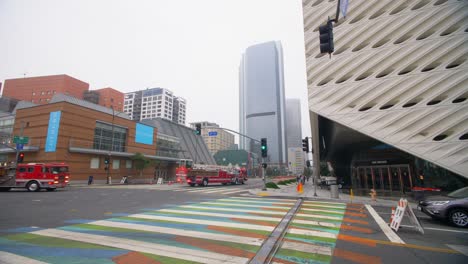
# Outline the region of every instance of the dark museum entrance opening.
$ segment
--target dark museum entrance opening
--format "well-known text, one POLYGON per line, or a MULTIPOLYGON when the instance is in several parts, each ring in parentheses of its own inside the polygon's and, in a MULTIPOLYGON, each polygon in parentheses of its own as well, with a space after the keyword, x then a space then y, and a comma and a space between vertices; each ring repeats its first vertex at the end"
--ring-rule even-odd
POLYGON ((352 167, 352 184, 353 188, 356 192, 361 194, 366 193, 373 189, 380 195, 385 196, 401 195, 410 192, 413 186, 413 182, 411 172, 410 164, 397 164, 393 165, 380 165, 362 166, 352 167))

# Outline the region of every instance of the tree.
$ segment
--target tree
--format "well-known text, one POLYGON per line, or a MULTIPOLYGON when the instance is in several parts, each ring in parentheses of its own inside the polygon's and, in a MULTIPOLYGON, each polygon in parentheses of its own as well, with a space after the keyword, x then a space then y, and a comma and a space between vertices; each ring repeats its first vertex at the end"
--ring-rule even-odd
POLYGON ((134 161, 134 165, 136 169, 140 172, 140 178, 142 178, 143 170, 148 167, 152 165, 153 165, 153 161, 147 158, 141 153, 138 152, 133 156, 130 158, 134 161))

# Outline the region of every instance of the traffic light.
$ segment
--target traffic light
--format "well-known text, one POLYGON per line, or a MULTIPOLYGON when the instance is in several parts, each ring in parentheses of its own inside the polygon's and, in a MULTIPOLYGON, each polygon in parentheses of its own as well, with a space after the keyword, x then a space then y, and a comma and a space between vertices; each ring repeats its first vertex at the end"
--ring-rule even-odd
POLYGON ((262 163, 262 167, 264 168, 267 168, 267 163, 262 163))
POLYGON ((22 152, 20 153, 19 153, 17 161, 17 163, 22 163, 24 159, 24 153, 22 152))
POLYGON ((105 157, 104 164, 106 164, 106 165, 110 163, 110 158, 109 157, 105 157))
POLYGON ((195 125, 196 129, 196 135, 201 135, 201 124, 197 124, 195 125))
POLYGON ((262 138, 261 141, 261 156, 263 157, 267 157, 267 140, 266 138, 262 138))
POLYGON ((307 160, 306 162, 306 166, 309 168, 311 165, 310 160, 307 160))
POLYGON ((333 32, 333 24, 331 20, 328 20, 326 25, 319 26, 319 30, 320 48, 320 53, 331 53, 334 51, 333 32))
POLYGON ((302 148, 304 152, 308 153, 309 151, 309 144, 308 137, 305 137, 302 141, 302 148))

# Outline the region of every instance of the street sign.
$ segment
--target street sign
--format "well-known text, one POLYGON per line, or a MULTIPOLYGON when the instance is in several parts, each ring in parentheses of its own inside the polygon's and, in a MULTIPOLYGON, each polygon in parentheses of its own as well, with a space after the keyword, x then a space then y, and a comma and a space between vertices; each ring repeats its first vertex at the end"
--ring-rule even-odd
POLYGON ((210 131, 212 132, 208 132, 208 136, 217 136, 217 132, 215 131, 210 131))
POLYGON ((16 149, 19 150, 23 150, 24 145, 19 143, 16 144, 16 149))
POLYGON ((14 136, 13 143, 22 144, 28 144, 29 141, 29 137, 18 136, 14 136))

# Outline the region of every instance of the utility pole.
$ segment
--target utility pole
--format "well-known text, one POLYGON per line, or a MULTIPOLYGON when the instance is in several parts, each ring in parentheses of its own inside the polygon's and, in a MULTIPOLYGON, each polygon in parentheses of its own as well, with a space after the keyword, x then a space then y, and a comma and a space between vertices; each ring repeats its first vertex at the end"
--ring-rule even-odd
POLYGON ((312 134, 312 152, 313 164, 314 192, 314 196, 317 196, 316 190, 320 175, 320 157, 319 136, 318 115, 317 113, 311 111, 310 114, 310 119, 312 134))
POLYGON ((114 124, 115 114, 113 106, 111 106, 112 112, 112 132, 111 145, 109 149, 108 155, 109 159, 109 162, 107 172, 107 184, 111 184, 112 182, 110 173, 111 167, 111 153, 113 148, 114 142, 114 124))

